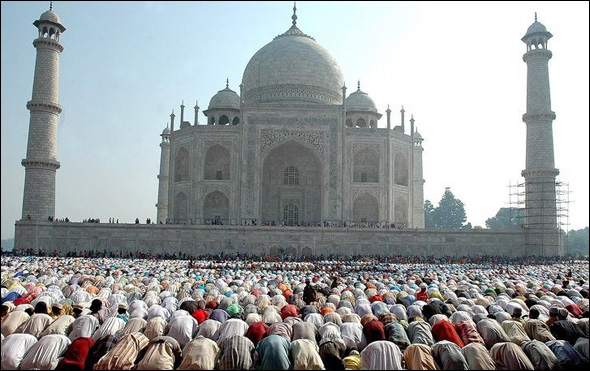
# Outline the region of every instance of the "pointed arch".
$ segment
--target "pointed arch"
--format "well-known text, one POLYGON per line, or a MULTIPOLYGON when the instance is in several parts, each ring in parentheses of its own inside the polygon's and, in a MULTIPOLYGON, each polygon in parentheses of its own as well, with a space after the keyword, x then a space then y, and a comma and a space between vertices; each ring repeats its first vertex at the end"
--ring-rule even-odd
POLYGON ((408 226, 408 203, 405 198, 397 197, 395 201, 394 210, 394 224, 399 225, 408 226))
POLYGON ((299 223, 306 222, 318 222, 322 220, 322 198, 323 170, 321 158, 312 147, 295 139, 289 139, 274 146, 266 152, 262 161, 262 168, 260 202, 261 217, 263 222, 279 222, 284 220, 284 207, 291 202, 299 209, 299 223), (296 169, 300 177, 298 183, 295 181, 296 177, 296 169), (291 168, 292 172, 286 171, 291 168))
POLYGON ((206 223, 215 224, 229 224, 229 199, 227 195, 220 191, 213 191, 206 196, 204 200, 203 207, 203 216, 206 223))
POLYGON ((228 117, 229 116, 223 115, 221 117, 220 115, 219 121, 219 125, 225 125, 229 124, 230 121, 228 117))
POLYGON ((408 186, 408 161, 406 157, 403 153, 396 153, 394 161, 394 183, 398 185, 408 186))
POLYGON ((185 181, 189 180, 189 152, 184 148, 180 148, 176 155, 175 160, 175 182, 185 181))
POLYGON ((355 199, 353 203, 353 221, 355 222, 374 223, 379 222, 379 204, 377 199, 368 193, 364 193, 355 199))
POLYGON ((358 118, 356 121, 356 126, 362 128, 367 127, 367 122, 362 118, 358 118))
POLYGON ((179 192, 174 199, 174 219, 175 223, 180 223, 180 224, 188 222, 188 200, 186 194, 183 192, 179 192))
POLYGON ((311 257, 312 255, 312 251, 310 247, 307 246, 303 248, 301 254, 304 257, 311 257))
POLYGON ((376 151, 370 148, 366 148, 359 151, 354 154, 353 163, 353 182, 368 183, 379 183, 379 157, 376 151))
POLYGON ((230 180, 230 172, 231 158, 230 151, 226 148, 217 144, 209 148, 206 153, 204 168, 204 180, 230 180))

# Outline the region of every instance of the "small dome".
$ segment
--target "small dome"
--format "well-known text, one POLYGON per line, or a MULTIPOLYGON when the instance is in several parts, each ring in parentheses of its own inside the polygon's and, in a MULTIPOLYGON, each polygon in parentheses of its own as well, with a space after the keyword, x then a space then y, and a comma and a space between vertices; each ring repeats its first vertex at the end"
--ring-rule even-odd
POLYGON ((63 32, 67 29, 62 25, 61 20, 57 14, 51 9, 41 14, 40 18, 34 22, 32 24, 38 27, 41 23, 48 23, 52 24, 56 26, 60 29, 61 32, 63 32))
POLYGON ((414 134, 414 139, 424 140, 423 139, 423 138, 420 133, 416 130, 414 134))
POLYGON ((48 10, 41 15, 39 19, 41 21, 47 21, 59 24, 61 24, 61 21, 58 15, 52 10, 48 10))
POLYGON ((346 110, 350 112, 355 111, 361 111, 365 112, 368 111, 377 113, 377 109, 375 104, 368 94, 360 90, 360 86, 357 91, 349 95, 346 101, 346 110))
POLYGON ((535 21, 528 29, 526 34, 528 35, 536 33, 546 33, 547 31, 546 27, 544 25, 537 21, 535 21))
POLYGON ((233 109, 240 110, 240 98, 237 93, 231 90, 227 85, 225 89, 221 90, 212 97, 210 101, 208 109, 233 109))
POLYGON ((163 130, 162 135, 170 135, 170 130, 168 126, 163 130))

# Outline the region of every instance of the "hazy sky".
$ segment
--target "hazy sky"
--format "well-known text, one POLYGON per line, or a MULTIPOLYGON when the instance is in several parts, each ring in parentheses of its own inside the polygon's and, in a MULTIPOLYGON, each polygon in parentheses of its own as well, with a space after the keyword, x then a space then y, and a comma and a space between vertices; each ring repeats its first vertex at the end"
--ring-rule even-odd
MULTIPOLYGON (((339 63, 351 93, 360 78, 363 90, 373 98, 382 114, 390 104, 396 125, 402 103, 408 115, 413 113, 424 140, 425 198, 437 205, 446 186, 465 203, 468 221, 479 226, 509 202, 509 183, 523 180, 520 175, 525 163, 525 126, 521 118, 525 112, 526 66, 522 59, 527 47, 520 40, 534 20, 534 11, 553 36, 548 45, 554 55, 549 65, 553 109, 558 116, 554 122, 555 160, 562 181, 570 184, 570 229, 588 227, 589 93, 588 2, 429 3, 425 2, 298 2, 298 26, 329 51, 339 63)), ((211 97, 229 81, 231 88, 238 91, 245 66, 254 53, 290 27, 293 3, 282 2, 55 2, 54 8, 67 29, 61 38, 60 103, 64 109, 58 124, 58 159, 63 167, 57 172, 56 216, 77 221, 91 217, 107 221, 110 216, 124 222, 155 217, 156 209, 161 133, 173 108, 177 113, 184 98, 190 121, 196 99, 205 110, 211 97)), ((25 171, 20 163, 26 154, 29 112, 24 105, 31 98, 35 53, 32 42, 38 33, 32 24, 48 7, 48 2, 1 2, 1 238, 13 237, 15 220, 20 219, 25 171)), ((378 124, 386 127, 385 117, 378 124)))

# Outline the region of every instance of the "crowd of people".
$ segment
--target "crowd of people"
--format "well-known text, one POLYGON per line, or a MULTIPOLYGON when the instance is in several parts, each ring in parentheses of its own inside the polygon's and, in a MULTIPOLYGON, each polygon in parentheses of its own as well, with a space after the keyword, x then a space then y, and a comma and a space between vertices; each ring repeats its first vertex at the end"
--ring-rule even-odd
MULTIPOLYGON (((285 221, 265 221, 259 222, 255 219, 242 221, 241 226, 248 226, 281 227, 306 227, 329 228, 343 228, 352 229, 361 228, 394 229, 402 229, 406 228, 406 223, 373 222, 351 221, 285 221)), ((201 225, 212 225, 219 226, 226 225, 235 226, 235 224, 227 220, 207 219, 201 225)), ((192 219, 188 221, 168 220, 167 219, 166 224, 188 224, 192 225, 201 224, 192 219)))
POLYGON ((531 257, 516 259, 497 257, 466 258, 378 257, 327 257, 296 261, 241 254, 237 256, 211 256, 172 260, 75 257, 2 256, 1 369, 134 369, 303 370, 408 369, 412 370, 511 369, 587 369, 589 365, 589 259, 578 261, 531 257))

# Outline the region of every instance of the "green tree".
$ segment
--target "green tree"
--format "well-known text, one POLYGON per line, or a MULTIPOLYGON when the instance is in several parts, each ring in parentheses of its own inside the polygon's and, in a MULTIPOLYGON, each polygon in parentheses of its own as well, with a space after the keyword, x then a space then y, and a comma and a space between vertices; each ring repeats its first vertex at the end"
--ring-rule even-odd
POLYGON ((425 219, 425 228, 428 229, 434 229, 435 227, 433 219, 433 213, 435 209, 431 201, 427 200, 426 200, 424 205, 425 219))
POLYGON ((521 228, 524 222, 524 209, 520 208, 500 208, 495 217, 490 218, 485 221, 486 227, 493 230, 501 230, 514 229, 521 228))
POLYGON ((578 230, 571 230, 567 233, 566 238, 566 254, 585 255, 589 255, 589 227, 578 230))
POLYGON ((466 215, 463 202, 454 196, 449 187, 447 187, 439 203, 438 207, 434 208, 428 199, 425 203, 425 227, 435 229, 459 229, 470 226, 465 224, 466 219, 466 215))

